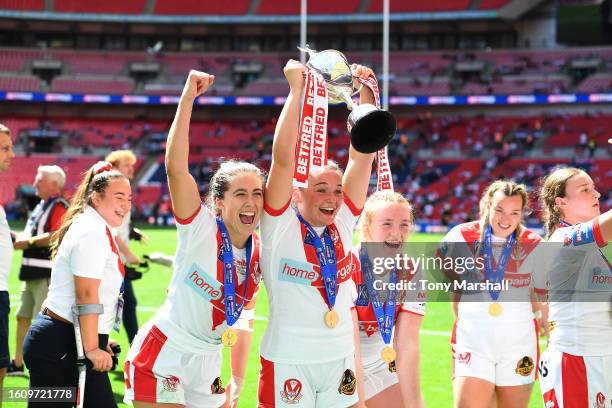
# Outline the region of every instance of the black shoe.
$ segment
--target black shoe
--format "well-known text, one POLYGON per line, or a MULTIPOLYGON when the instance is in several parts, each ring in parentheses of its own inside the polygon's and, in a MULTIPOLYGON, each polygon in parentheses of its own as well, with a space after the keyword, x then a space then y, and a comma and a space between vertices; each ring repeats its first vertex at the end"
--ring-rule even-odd
POLYGON ((7 369, 7 375, 10 376, 25 376, 25 368, 23 364, 19 366, 16 366, 14 360, 11 360, 11 361, 8 368, 7 369))

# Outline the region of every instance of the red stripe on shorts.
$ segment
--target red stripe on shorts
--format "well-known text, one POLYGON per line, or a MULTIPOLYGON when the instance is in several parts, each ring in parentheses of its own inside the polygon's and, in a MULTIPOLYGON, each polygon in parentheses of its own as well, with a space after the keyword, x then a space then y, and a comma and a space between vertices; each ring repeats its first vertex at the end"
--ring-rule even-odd
POLYGON ((130 365, 129 361, 125 361, 124 366, 124 374, 126 386, 127 389, 131 389, 130 372, 130 365))
POLYGON ((452 363, 452 377, 454 380, 455 374, 455 353, 456 335, 456 331, 458 318, 456 318, 454 323, 451 336, 451 343, 452 363))
POLYGON ((261 364, 261 369, 259 381, 258 394, 258 408, 274 408, 275 406, 274 372, 274 363, 265 359, 260 356, 261 364))
POLYGON ((140 349, 136 357, 132 363, 134 367, 133 384, 135 401, 152 402, 156 402, 157 390, 157 380, 153 372, 153 367, 158 356, 167 338, 154 324, 142 344, 140 349))
POLYGON ((563 404, 564 408, 583 408, 588 406, 588 389, 586 367, 582 356, 576 356, 566 353, 562 353, 562 380, 563 404))

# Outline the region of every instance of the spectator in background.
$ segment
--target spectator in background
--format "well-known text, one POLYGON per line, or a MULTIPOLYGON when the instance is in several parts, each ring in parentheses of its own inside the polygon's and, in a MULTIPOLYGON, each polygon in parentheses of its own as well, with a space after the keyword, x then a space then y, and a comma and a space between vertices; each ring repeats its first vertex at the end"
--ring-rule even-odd
POLYGON ((14 244, 14 250, 23 250, 23 256, 19 273, 19 279, 23 282, 21 290, 21 303, 16 315, 17 325, 15 355, 7 370, 7 375, 24 375, 23 357, 22 352, 23 341, 33 317, 41 310, 42 303, 47 296, 52 269, 50 247, 51 235, 59 228, 68 207, 68 204, 61 195, 65 184, 66 176, 63 170, 59 166, 50 165, 48 166, 39 166, 34 182, 37 197, 41 199, 32 212, 28 220, 23 233, 14 244))
MULTIPOLYGON (((140 277, 129 265, 138 265, 141 261, 129 248, 129 240, 131 236, 137 240, 142 242, 146 241, 146 237, 136 229, 131 229, 131 213, 127 213, 117 231, 116 241, 126 270, 124 285, 123 324, 127 334, 129 343, 131 344, 138 330, 138 325, 136 309, 137 301, 133 287, 132 281, 140 277)), ((118 150, 112 152, 106 156, 105 161, 111 163, 114 169, 118 171, 127 178, 131 182, 134 175, 134 166, 137 160, 133 152, 129 150, 118 150)))
MULTIPOLYGON (((2 396, 3 382, 10 359, 8 339, 8 319, 10 308, 8 289, 8 278, 12 263, 12 237, 3 207, 0 203, 0 401, 2 396)), ((0 172, 4 172, 9 168, 11 161, 14 157, 12 141, 9 128, 0 123, 0 172)))

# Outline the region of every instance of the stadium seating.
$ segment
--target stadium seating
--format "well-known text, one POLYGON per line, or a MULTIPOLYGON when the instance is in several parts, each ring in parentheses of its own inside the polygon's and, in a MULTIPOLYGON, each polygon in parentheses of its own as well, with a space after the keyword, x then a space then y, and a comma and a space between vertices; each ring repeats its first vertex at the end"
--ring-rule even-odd
POLYGON ((27 11, 42 11, 44 8, 44 0, 17 0, 19 1, 11 0, 0 0, 0 9, 12 10, 27 11))
POLYGON ((504 6, 509 3, 510 3, 511 0, 482 0, 479 5, 479 9, 484 10, 494 9, 498 9, 504 6))
MULTIPOLYGON (((55 12, 88 13, 102 13, 125 14, 138 14, 144 12, 146 0, 112 1, 92 1, 70 0, 54 0, 55 12)), ((183 2, 175 2, 179 4, 183 2)))
MULTIPOLYGON (((308 14, 328 14, 351 13, 356 13, 360 4, 360 0, 348 0, 333 2, 325 0, 309 0, 307 6, 308 14)), ((261 0, 256 14, 265 15, 269 15, 300 14, 300 0, 287 0, 283 1, 269 0, 261 0)))
POLYGON ((177 1, 175 0, 156 0, 153 12, 155 14, 184 15, 238 15, 247 13, 250 2, 250 0, 234 0, 229 2, 219 1, 184 0, 177 1))
MULTIPOLYGON (((457 11, 466 10, 470 4, 470 0, 439 0, 427 2, 424 2, 420 0, 405 0, 401 1, 390 2, 390 8, 391 12, 427 12, 450 11, 457 11)), ((383 0, 371 0, 366 12, 371 12, 378 13, 382 12, 383 6, 383 0)))

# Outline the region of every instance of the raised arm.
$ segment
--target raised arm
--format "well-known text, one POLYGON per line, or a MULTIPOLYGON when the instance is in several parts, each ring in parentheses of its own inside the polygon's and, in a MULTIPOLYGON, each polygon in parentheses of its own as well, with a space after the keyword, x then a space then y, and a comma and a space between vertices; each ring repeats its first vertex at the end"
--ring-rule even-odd
POLYGON ((168 135, 166 150, 165 163, 170 194, 175 215, 179 218, 190 218, 200 206, 200 197, 197 183, 189 171, 188 165, 189 147, 189 126, 194 102, 197 97, 205 92, 214 80, 214 76, 200 71, 191 70, 184 87, 180 98, 175 117, 168 135))
POLYGON ((292 192, 292 182, 294 167, 295 150, 298 136, 301 96, 305 83, 304 78, 305 66, 294 60, 289 60, 283 70, 290 87, 290 91, 279 118, 276 126, 273 144, 272 161, 269 175, 267 181, 265 194, 266 204, 273 209, 279 209, 290 200, 292 192))
MULTIPOLYGON (((357 208, 363 208, 366 199, 375 153, 367 154, 361 153, 355 150, 351 144, 349 151, 349 159, 343 179, 343 191, 357 208)), ((366 79, 374 72, 368 67, 353 64, 351 68, 354 76, 366 79)), ((370 89, 364 85, 360 92, 360 104, 367 103, 374 104, 374 97, 370 89)))
POLYGON ((612 239, 612 210, 608 210, 607 212, 599 216, 598 219, 602 237, 604 242, 610 242, 612 239))

